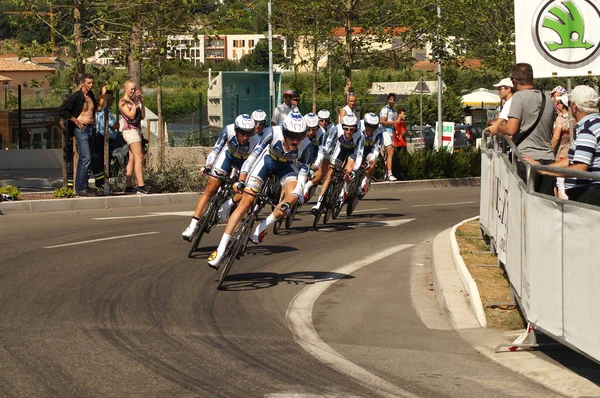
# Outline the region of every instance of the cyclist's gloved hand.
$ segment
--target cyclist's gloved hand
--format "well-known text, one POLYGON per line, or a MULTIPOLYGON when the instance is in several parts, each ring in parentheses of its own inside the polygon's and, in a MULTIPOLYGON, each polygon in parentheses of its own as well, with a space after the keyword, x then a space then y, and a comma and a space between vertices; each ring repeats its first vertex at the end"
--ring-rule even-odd
POLYGON ((241 193, 244 190, 245 186, 245 182, 243 181, 238 181, 233 185, 234 189, 237 193, 241 193))
POLYGON ((353 181, 356 177, 356 172, 357 171, 353 170, 348 174, 348 179, 349 181, 353 181))
POLYGON ((281 205, 280 204, 280 208, 285 214, 289 214, 290 212, 290 203, 286 202, 281 205))
POLYGON ((212 169, 210 165, 208 165, 204 167, 201 170, 202 174, 205 175, 209 175, 212 169))
POLYGON ((308 177, 309 175, 309 180, 314 178, 315 172, 315 171, 312 167, 310 170, 309 168, 308 177))

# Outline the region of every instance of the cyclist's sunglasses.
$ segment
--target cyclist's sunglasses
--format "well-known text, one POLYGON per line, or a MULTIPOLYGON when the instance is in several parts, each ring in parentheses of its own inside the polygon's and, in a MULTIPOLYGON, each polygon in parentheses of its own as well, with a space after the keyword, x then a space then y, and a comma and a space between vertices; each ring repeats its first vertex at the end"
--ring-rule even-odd
POLYGON ((356 131, 356 127, 352 127, 344 126, 341 128, 345 131, 356 131))
POLYGON ((300 141, 301 140, 305 138, 306 138, 307 133, 306 132, 300 133, 295 133, 291 132, 288 130, 283 130, 283 133, 284 137, 289 139, 292 140, 296 139, 300 141))
POLYGON ((240 129, 236 129, 236 133, 241 134, 239 135, 251 137, 255 135, 257 133, 253 130, 254 131, 244 131, 240 129))

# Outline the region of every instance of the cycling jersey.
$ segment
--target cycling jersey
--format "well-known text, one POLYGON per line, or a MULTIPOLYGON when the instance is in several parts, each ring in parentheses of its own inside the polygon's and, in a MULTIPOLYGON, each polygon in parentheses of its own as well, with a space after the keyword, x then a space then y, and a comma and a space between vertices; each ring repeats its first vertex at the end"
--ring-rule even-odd
POLYGON ((215 145, 206 160, 206 164, 212 167, 211 175, 215 176, 230 173, 233 167, 240 169, 245 161, 250 155, 260 141, 260 137, 256 134, 250 137, 246 144, 240 144, 237 139, 234 124, 230 124, 223 129, 215 145))
POLYGON ((379 155, 380 151, 383 141, 383 135, 381 127, 377 127, 371 135, 367 136, 366 134, 366 130, 364 126, 364 120, 361 120, 360 123, 362 132, 365 137, 365 142, 364 146, 363 157, 370 161, 374 161, 379 155))
POLYGON ((269 174, 275 174, 280 179, 282 187, 289 181, 296 180, 303 186, 306 182, 308 174, 308 166, 312 159, 312 145, 310 140, 306 138, 301 141, 296 149, 288 152, 286 152, 283 146, 283 142, 284 138, 281 126, 274 126, 271 134, 265 136, 261 143, 254 148, 254 150, 242 167, 241 172, 249 174, 246 182, 246 186, 258 192, 269 174))
POLYGON ((314 163, 316 167, 320 167, 322 160, 328 158, 329 154, 333 152, 332 158, 335 160, 331 163, 339 164, 348 157, 350 157, 355 160, 354 169, 355 170, 359 169, 362 160, 365 142, 365 137, 362 133, 360 122, 356 130, 349 140, 345 138, 343 129, 341 124, 337 125, 330 135, 320 151, 316 161, 314 163))
POLYGON ((262 142, 262 139, 272 132, 272 127, 270 126, 265 126, 265 127, 261 133, 260 132, 259 136, 262 142))

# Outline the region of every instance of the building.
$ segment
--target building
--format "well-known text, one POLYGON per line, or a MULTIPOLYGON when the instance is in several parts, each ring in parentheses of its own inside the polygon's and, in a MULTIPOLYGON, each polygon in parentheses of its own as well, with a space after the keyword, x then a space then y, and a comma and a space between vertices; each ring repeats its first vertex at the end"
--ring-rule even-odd
POLYGON ((4 76, 2 82, 5 93, 17 94, 17 86, 21 84, 21 94, 24 96, 32 96, 44 90, 50 89, 48 78, 55 72, 56 69, 31 63, 21 62, 5 58, 0 58, 0 75, 4 76))

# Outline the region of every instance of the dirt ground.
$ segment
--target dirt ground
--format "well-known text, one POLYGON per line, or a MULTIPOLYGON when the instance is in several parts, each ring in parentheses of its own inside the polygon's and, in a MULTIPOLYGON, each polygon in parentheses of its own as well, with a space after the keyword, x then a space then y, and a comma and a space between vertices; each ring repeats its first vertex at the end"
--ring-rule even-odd
POLYGON ((456 236, 460 252, 467 267, 478 287, 482 303, 484 307, 489 327, 504 330, 512 330, 525 328, 525 324, 510 296, 509 284, 504 271, 498 264, 498 260, 491 248, 481 236, 479 221, 475 220, 457 227, 456 236))

